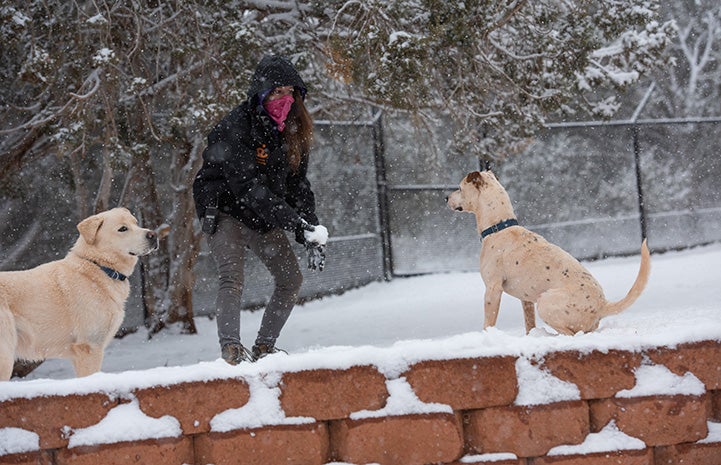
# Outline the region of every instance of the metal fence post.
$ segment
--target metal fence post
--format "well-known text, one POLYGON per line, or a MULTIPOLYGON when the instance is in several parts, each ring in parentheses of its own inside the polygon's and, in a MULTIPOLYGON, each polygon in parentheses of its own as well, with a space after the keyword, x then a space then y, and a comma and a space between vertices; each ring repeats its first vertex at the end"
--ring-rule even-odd
POLYGON ((637 184, 637 191, 639 208, 640 222, 642 241, 647 238, 646 223, 646 215, 642 184, 640 160, 639 129, 637 122, 642 111, 645 107, 649 99, 655 88, 655 81, 652 81, 644 96, 637 106, 631 118, 632 126, 633 149, 634 153, 635 172, 637 184))
POLYGON ((378 111, 373 125, 374 155, 378 202, 379 221, 379 225, 382 248, 383 272, 384 280, 389 281, 393 278, 393 266, 390 223, 388 188, 386 176, 385 155, 385 149, 383 127, 382 111, 378 111))
POLYGON ((646 212, 643 189, 642 176, 640 161, 639 127, 636 123, 632 127, 633 145, 635 170, 640 221, 641 237, 642 241, 647 238, 646 212))

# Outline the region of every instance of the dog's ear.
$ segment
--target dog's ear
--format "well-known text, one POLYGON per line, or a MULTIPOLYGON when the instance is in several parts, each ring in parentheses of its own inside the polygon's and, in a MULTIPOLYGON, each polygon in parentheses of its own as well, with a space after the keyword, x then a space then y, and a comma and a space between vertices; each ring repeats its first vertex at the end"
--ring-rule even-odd
POLYGON ((92 245, 95 241, 98 232, 103 223, 103 219, 97 215, 89 217, 79 223, 77 226, 78 231, 85 241, 87 243, 92 245))
POLYGON ((480 189, 486 185, 486 181, 480 171, 475 171, 470 173, 466 176, 465 181, 473 185, 477 188, 480 189))

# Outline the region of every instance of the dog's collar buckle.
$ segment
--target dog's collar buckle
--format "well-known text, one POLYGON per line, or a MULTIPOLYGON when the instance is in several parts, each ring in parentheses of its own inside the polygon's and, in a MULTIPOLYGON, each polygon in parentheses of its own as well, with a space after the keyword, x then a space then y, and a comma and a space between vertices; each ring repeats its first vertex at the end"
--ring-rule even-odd
POLYGON ((517 219, 513 218, 514 219, 509 219, 496 224, 489 227, 481 232, 481 241, 487 236, 494 233, 501 231, 509 227, 518 225, 517 219))
POLYGON ((111 268, 100 265, 98 265, 103 272, 112 279, 121 281, 125 281, 127 278, 127 276, 111 268))

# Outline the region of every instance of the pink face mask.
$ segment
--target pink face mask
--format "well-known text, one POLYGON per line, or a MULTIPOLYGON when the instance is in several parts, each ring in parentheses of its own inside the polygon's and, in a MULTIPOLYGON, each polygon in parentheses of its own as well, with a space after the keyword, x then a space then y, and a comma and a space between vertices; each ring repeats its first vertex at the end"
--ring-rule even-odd
POLYGON ((278 131, 281 132, 285 129, 285 121, 295 99, 290 95, 286 95, 271 101, 265 101, 263 105, 269 115, 277 124, 278 131))

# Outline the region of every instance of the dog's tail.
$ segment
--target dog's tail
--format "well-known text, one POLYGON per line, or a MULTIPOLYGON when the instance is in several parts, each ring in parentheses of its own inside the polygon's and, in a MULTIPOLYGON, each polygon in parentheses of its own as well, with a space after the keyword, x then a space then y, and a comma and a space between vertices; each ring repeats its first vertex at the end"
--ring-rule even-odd
POLYGON ((625 297, 621 300, 617 302, 607 304, 604 313, 605 316, 618 314, 633 304, 643 291, 647 283, 650 272, 650 253, 648 248, 646 239, 644 239, 641 249, 641 262, 639 272, 633 285, 625 297))

